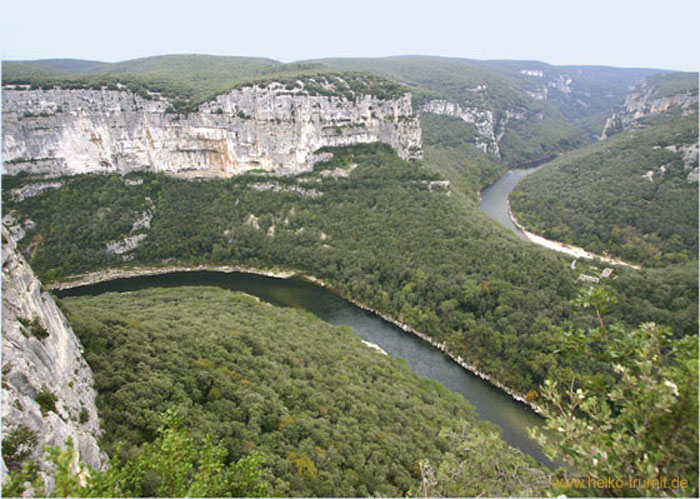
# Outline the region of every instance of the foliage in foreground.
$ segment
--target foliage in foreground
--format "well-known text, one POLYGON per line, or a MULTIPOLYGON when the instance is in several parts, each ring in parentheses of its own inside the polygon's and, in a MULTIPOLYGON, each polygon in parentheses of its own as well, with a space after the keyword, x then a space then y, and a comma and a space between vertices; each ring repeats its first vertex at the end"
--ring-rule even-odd
MULTIPOLYGON (((568 482, 561 482, 561 492, 570 495, 599 496, 698 496, 698 338, 673 339, 670 329, 648 322, 631 331, 619 325, 605 326, 601 319, 601 326, 588 332, 578 331, 569 335, 569 349, 581 351, 591 358, 599 359, 609 366, 608 371, 594 376, 577 375, 565 386, 548 379, 542 389, 543 413, 547 420, 545 429, 532 431, 551 459, 562 457, 574 466, 575 472, 568 482), (686 479, 686 488, 672 488, 673 478, 686 479), (616 481, 613 486, 606 479, 616 481), (659 485, 653 486, 655 478, 659 485)), ((583 294, 580 301, 595 309, 599 318, 609 303, 605 291, 583 294)))
MULTIPOLYGON (((46 451, 53 466, 53 488, 51 495, 57 497, 263 497, 269 492, 268 484, 263 480, 262 457, 254 452, 233 463, 226 463, 226 450, 207 436, 202 442, 190 437, 184 427, 181 418, 171 412, 166 412, 155 441, 142 444, 128 460, 117 458, 110 461, 109 466, 103 471, 89 469, 83 462, 79 462, 76 470, 77 452, 70 437, 64 449, 47 446, 46 451)), ((26 482, 31 482, 31 488, 35 496, 42 496, 46 488, 32 463, 26 461, 22 471, 11 474, 3 486, 3 496, 20 496, 26 489, 26 482)))
POLYGON ((442 429, 440 436, 449 442, 449 452, 443 456, 442 461, 434 464, 427 460, 421 460, 418 464, 421 475, 420 485, 412 491, 414 495, 425 497, 445 497, 540 496, 549 488, 551 481, 547 473, 524 462, 512 453, 505 453, 496 460, 481 451, 497 444, 498 437, 494 434, 473 434, 468 424, 463 424, 460 430, 449 428, 442 429))

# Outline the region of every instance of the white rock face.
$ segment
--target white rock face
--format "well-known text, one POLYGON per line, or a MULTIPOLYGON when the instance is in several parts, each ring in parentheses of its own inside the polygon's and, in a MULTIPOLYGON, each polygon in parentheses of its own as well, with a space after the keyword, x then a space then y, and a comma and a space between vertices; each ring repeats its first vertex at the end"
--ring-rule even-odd
POLYGON ((564 94, 567 95, 571 94, 572 90, 570 86, 573 82, 572 78, 564 74, 559 74, 558 77, 548 82, 548 85, 552 88, 558 90, 564 94))
POLYGON ((456 103, 441 99, 434 99, 424 104, 420 112, 424 112, 455 117, 461 119, 466 122, 474 124, 477 129, 480 139, 476 141, 476 146, 484 152, 500 157, 500 153, 496 131, 496 126, 493 111, 489 109, 482 109, 475 107, 463 107, 456 103))
POLYGON ((544 72, 541 70, 539 70, 521 69, 519 74, 522 74, 535 77, 542 78, 544 77, 544 72))
POLYGON ((131 251, 138 247, 139 243, 147 237, 147 234, 137 234, 139 235, 125 237, 124 239, 115 241, 107 242, 106 245, 106 252, 119 255, 123 255, 123 254, 131 251))
POLYGON ((656 96, 657 88, 653 85, 649 85, 645 80, 628 94, 623 104, 613 110, 612 115, 607 119, 601 136, 601 140, 606 138, 618 132, 634 126, 636 121, 645 117, 663 112, 673 107, 680 107, 684 116, 697 111, 698 101, 698 93, 680 93, 669 96, 656 96))
POLYGON ((15 241, 24 234, 21 229, 10 230, 3 222, 2 233, 2 336, 2 434, 4 439, 22 424, 37 434, 38 442, 33 454, 42 469, 46 471, 46 464, 41 457, 43 445, 64 446, 68 437, 72 438, 81 459, 94 468, 99 468, 104 460, 97 443, 100 429, 96 406, 92 372, 84 359, 82 346, 49 293, 42 291, 40 283, 27 263, 17 250, 15 241), (55 411, 42 412, 36 398, 41 391, 48 391, 56 396, 55 411), (49 335, 40 340, 30 332, 32 321, 37 321, 49 335))
POLYGON ((699 142, 694 142, 696 143, 679 146, 678 150, 682 155, 685 170, 689 172, 687 176, 688 182, 697 182, 700 177, 699 164, 699 142))
POLYGON ((16 188, 9 191, 9 194, 14 201, 20 202, 25 199, 33 197, 45 191, 58 188, 62 186, 63 182, 40 182, 26 185, 20 188, 16 188))
POLYGON ((258 168, 278 174, 290 174, 310 170, 317 159, 312 153, 322 146, 339 146, 380 141, 391 145, 403 159, 422 158, 420 120, 413 113, 410 93, 390 100, 358 93, 352 100, 343 95, 315 95, 298 85, 291 90, 275 81, 263 86, 249 86, 236 89, 200 106, 197 112, 181 115, 166 112, 171 102, 159 97, 147 100, 127 90, 50 89, 46 90, 4 89, 2 114, 4 173, 13 174, 23 171, 51 175, 112 172, 124 173, 135 170, 151 170, 183 176, 230 176, 258 168))

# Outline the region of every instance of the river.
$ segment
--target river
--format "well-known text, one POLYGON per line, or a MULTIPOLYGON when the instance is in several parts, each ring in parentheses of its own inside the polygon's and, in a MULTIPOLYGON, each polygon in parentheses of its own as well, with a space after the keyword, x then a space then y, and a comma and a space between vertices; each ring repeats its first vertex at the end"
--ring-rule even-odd
POLYGON ((522 179, 534 173, 545 165, 540 165, 532 168, 521 168, 508 170, 500 179, 493 184, 483 189, 481 193, 480 209, 503 226, 510 230, 523 240, 531 241, 512 221, 508 212, 508 205, 507 203, 509 195, 512 191, 522 179))
POLYGON ((503 439, 510 445, 533 457, 552 469, 552 464, 544 455, 538 444, 529 438, 527 429, 543 425, 543 419, 524 404, 517 402, 506 393, 459 366, 440 351, 414 335, 407 333, 373 313, 364 310, 322 287, 297 278, 283 279, 239 272, 228 273, 211 271, 193 271, 123 278, 54 292, 58 297, 101 294, 107 292, 122 292, 154 287, 199 286, 216 286, 253 295, 271 304, 305 309, 331 324, 350 326, 363 340, 376 344, 392 357, 405 359, 412 370, 418 375, 438 381, 449 389, 462 395, 473 405, 480 417, 501 427, 503 439))

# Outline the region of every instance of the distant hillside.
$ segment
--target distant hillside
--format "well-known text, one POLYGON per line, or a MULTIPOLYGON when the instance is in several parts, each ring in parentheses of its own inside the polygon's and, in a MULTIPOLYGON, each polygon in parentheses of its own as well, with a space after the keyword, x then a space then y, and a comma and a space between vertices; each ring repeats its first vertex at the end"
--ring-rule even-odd
POLYGON ((698 195, 697 172, 698 165, 697 118, 696 114, 670 123, 661 124, 644 130, 631 130, 567 155, 521 183, 511 195, 511 205, 520 221, 535 232, 550 238, 580 246, 597 253, 608 252, 617 257, 642 264, 654 266, 687 261, 698 257, 698 195))
POLYGON ((69 60, 45 60, 26 62, 2 62, 3 84, 30 84, 49 87, 54 85, 67 86, 91 86, 114 85, 119 82, 140 93, 157 92, 178 102, 181 109, 192 109, 201 103, 242 83, 275 75, 281 76, 309 72, 318 72, 319 64, 285 64, 271 59, 240 57, 198 55, 165 55, 113 63, 102 63, 91 61, 69 60))
POLYGON ((469 61, 474 64, 502 72, 511 77, 518 86, 537 98, 543 98, 553 103, 565 118, 579 122, 584 119, 596 116, 600 121, 601 113, 608 115, 610 108, 623 100, 631 87, 649 75, 664 72, 660 70, 636 68, 618 68, 602 66, 556 66, 535 61, 469 61))
POLYGON ((199 55, 165 55, 112 63, 71 59, 55 59, 3 63, 3 83, 30 83, 41 86, 62 85, 114 85, 117 81, 142 94, 155 91, 173 100, 177 110, 190 111, 201 103, 242 83, 267 78, 283 78, 322 71, 343 70, 370 72, 406 85, 413 91, 415 104, 426 111, 457 117, 477 127, 472 142, 474 146, 511 166, 538 160, 582 145, 600 132, 611 107, 621 103, 629 87, 644 77, 660 71, 649 69, 626 69, 590 66, 556 66, 534 61, 489 61, 421 56, 405 56, 381 58, 323 59, 285 64, 271 59, 261 58, 199 55))
POLYGON ((99 73, 104 74, 133 74, 163 76, 168 75, 180 78, 196 77, 205 78, 220 78, 231 77, 235 78, 253 75, 285 65, 281 62, 265 58, 199 55, 166 55, 141 58, 113 63, 75 59, 47 59, 31 61, 4 61, 3 66, 4 76, 8 78, 17 78, 23 76, 24 65, 35 65, 50 68, 60 73, 75 74, 99 73))
POLYGON ((478 99, 468 93, 481 82, 492 85, 487 93, 495 102, 507 105, 523 104, 530 98, 550 101, 568 120, 577 120, 603 112, 607 114, 612 106, 622 101, 631 87, 649 75, 661 71, 652 69, 632 69, 597 66, 556 66, 536 61, 497 60, 485 61, 466 59, 421 56, 401 56, 375 59, 326 59, 318 61, 337 67, 360 69, 377 72, 424 90, 457 99, 464 99, 464 103, 479 103, 478 99))
POLYGON ((413 90, 417 107, 427 112, 442 114, 458 117, 475 125, 478 131, 474 144, 479 148, 492 154, 510 166, 539 160, 566 150, 581 146, 588 140, 585 132, 568 123, 554 104, 529 94, 517 78, 469 60, 421 56, 403 56, 375 59, 327 59, 309 62, 320 62, 336 69, 369 71, 401 82, 413 90))
POLYGON ((687 261, 698 257, 698 85, 697 74, 689 73, 653 74, 635 87, 607 121, 603 135, 605 140, 566 155, 536 174, 524 180, 511 194, 511 205, 519 220, 534 231, 556 240, 574 244, 598 253, 607 252, 627 260, 654 266, 687 261))
POLYGON ((107 67, 112 64, 100 61, 73 59, 40 59, 42 60, 28 61, 27 62, 49 67, 61 72, 74 73, 81 73, 97 71, 100 68, 107 67))
POLYGON ((697 114, 698 106, 698 73, 674 72, 676 73, 655 74, 642 81, 631 90, 622 103, 614 108, 611 116, 607 119, 601 135, 605 138, 630 128, 643 128, 657 124, 673 121, 682 116, 697 114))

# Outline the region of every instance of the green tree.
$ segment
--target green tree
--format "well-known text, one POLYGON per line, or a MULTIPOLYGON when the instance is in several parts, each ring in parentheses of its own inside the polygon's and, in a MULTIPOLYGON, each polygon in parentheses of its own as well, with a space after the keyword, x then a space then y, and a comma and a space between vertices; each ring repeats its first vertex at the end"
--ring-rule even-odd
MULTIPOLYGON (((105 471, 90 470, 84 462, 78 462, 72 439, 67 440, 65 448, 45 447, 50 459, 53 464, 54 496, 68 497, 258 497, 266 495, 269 486, 263 479, 262 456, 252 453, 229 465, 225 465, 226 453, 224 448, 213 443, 211 438, 207 436, 202 444, 190 437, 184 429, 180 418, 169 410, 164 416, 164 424, 158 431, 158 437, 151 443, 144 444, 129 461, 115 458, 105 471)), ((35 465, 27 460, 22 469, 10 475, 2 491, 6 495, 21 495, 24 491, 25 483, 36 479, 35 465)), ((32 485, 35 492, 42 490, 40 481, 32 485)))
POLYGON ((512 458, 513 454, 505 451, 506 445, 496 433, 474 433, 466 422, 461 429, 443 428, 440 435, 447 443, 448 450, 443 456, 439 464, 434 465, 427 459, 418 462, 417 466, 421 479, 419 487, 410 491, 414 496, 433 497, 476 496, 542 496, 549 487, 550 481, 545 469, 530 458, 525 460, 512 458))
POLYGON ((532 431, 532 435, 542 444, 550 459, 563 458, 574 466, 576 476, 583 478, 584 490, 566 490, 566 494, 581 493, 593 495, 634 496, 640 495, 661 496, 696 496, 698 492, 698 338, 671 339, 671 330, 648 322, 631 331, 617 325, 592 331, 588 334, 578 333, 579 346, 588 355, 609 362, 612 373, 601 383, 599 378, 594 384, 585 378, 573 380, 565 389, 555 381, 547 380, 541 390, 543 415, 547 418, 546 429, 532 431), (639 487, 629 482, 629 478, 653 480, 666 478, 669 483, 675 477, 688 480, 688 488, 639 487), (590 479, 625 479, 625 484, 613 487, 589 488, 590 479))
POLYGON ((579 292, 579 296, 573 301, 573 305, 583 309, 592 308, 595 312, 601 328, 606 328, 603 320, 603 316, 610 312, 613 306, 617 303, 617 299, 612 295, 608 289, 602 286, 592 286, 587 289, 579 292))

